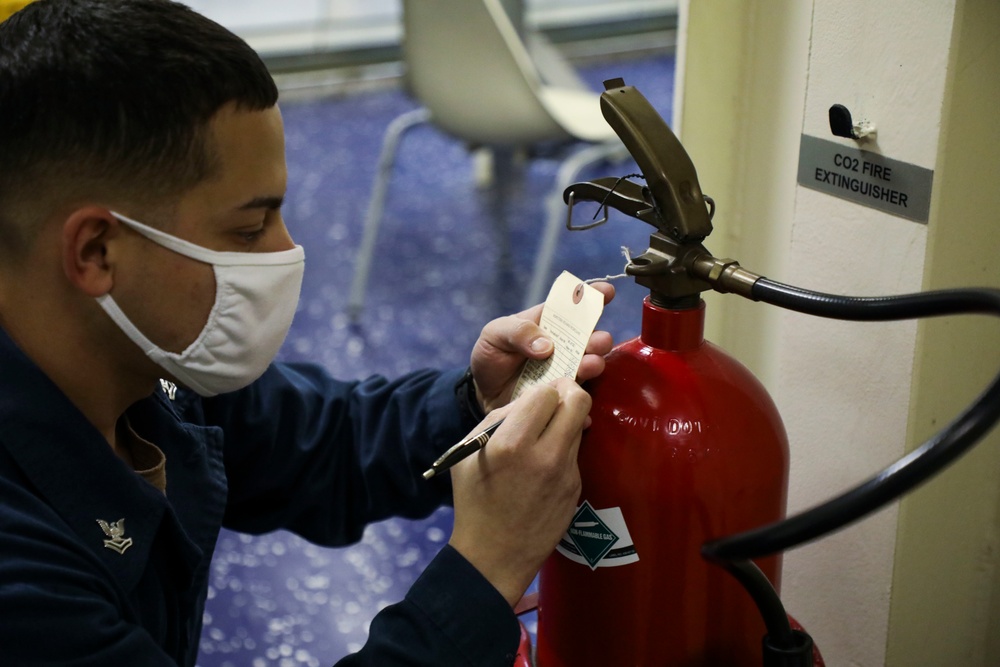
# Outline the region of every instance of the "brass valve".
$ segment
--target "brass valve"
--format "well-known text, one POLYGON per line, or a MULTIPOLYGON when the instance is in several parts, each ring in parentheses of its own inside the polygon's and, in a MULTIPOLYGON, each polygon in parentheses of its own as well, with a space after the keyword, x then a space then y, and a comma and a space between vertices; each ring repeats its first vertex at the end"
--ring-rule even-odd
POLYGON ((673 307, 690 307, 697 303, 699 293, 711 289, 750 297, 750 288, 759 277, 741 268, 735 260, 721 260, 713 257, 701 243, 711 233, 714 202, 702 193, 695 168, 689 156, 669 127, 638 90, 625 84, 621 78, 605 81, 606 90, 601 96, 601 112, 628 149, 639 167, 645 185, 622 178, 603 178, 571 185, 563 194, 569 208, 567 228, 574 230, 585 229, 595 225, 572 226, 572 207, 579 201, 595 201, 649 224, 657 230, 650 236, 650 246, 644 253, 632 259, 625 271, 641 285, 650 289, 655 302, 673 307))

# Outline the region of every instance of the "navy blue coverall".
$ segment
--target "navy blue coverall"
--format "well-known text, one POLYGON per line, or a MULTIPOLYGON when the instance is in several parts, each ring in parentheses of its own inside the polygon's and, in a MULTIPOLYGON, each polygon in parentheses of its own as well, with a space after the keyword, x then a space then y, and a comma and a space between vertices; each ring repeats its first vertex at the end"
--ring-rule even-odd
MULTIPOLYGON (((206 400, 179 389, 173 399, 160 389, 126 411, 133 429, 166 453, 166 496, 137 475, 43 372, 0 329, 0 665, 121 666, 195 665, 211 557, 221 526, 254 534, 286 528, 319 545, 344 545, 358 540, 366 524, 391 516, 423 517, 451 498, 447 480, 429 484, 420 475, 438 455, 476 424, 459 409, 454 390, 461 372, 418 371, 393 382, 377 377, 361 382, 338 382, 316 365, 273 364, 259 381, 244 390, 206 400), (111 524, 125 518, 123 539, 132 543, 120 553, 104 544, 108 537, 98 520, 111 524)), ((412 665, 510 667, 517 649, 519 627, 507 602, 461 555, 446 545, 428 566, 402 601, 383 610, 373 620, 368 641, 360 652, 342 659, 338 667, 412 665)))

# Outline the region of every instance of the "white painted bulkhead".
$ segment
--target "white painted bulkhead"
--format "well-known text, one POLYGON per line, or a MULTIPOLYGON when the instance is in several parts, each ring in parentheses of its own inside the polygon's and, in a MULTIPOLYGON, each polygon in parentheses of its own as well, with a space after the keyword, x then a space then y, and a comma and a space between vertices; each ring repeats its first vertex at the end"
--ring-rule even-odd
MULTIPOLYGON (((716 231, 705 245, 716 255, 734 257, 749 269, 780 282, 836 294, 884 295, 914 292, 931 287, 1000 283, 1000 272, 983 244, 999 249, 996 200, 984 156, 972 167, 964 155, 949 155, 946 141, 950 128, 961 125, 956 109, 948 103, 956 82, 969 67, 998 67, 983 63, 997 48, 988 46, 1000 26, 979 25, 1000 18, 985 0, 888 1, 875 3, 861 0, 682 2, 674 127, 691 154, 705 192, 716 198, 716 231), (802 133, 936 171, 929 224, 924 225, 799 185, 795 181, 802 133), (928 268, 956 234, 980 231, 970 262, 984 270, 941 273, 933 280, 928 268), (876 140, 864 143, 832 136, 827 111, 833 103, 846 106, 857 120, 865 119, 876 125, 876 140), (949 188, 961 189, 965 198, 986 198, 974 213, 940 205, 949 188), (980 29, 965 41, 976 39, 991 52, 978 60, 969 53, 978 47, 966 42, 963 60, 956 55, 969 24, 980 29)), ((934 358, 924 345, 947 345, 957 356, 977 355, 986 371, 948 380, 957 389, 938 417, 949 419, 972 399, 1000 362, 995 325, 975 333, 955 327, 946 338, 922 335, 924 324, 834 322, 778 310, 731 296, 709 295, 708 335, 750 366, 772 393, 788 429, 793 461, 790 474, 789 513, 803 510, 870 477, 929 435, 918 416, 944 403, 933 401, 938 377, 954 375, 954 363, 934 358)), ((990 605, 998 606, 995 543, 999 470, 979 479, 983 512, 952 537, 956 549, 972 550, 967 575, 924 563, 923 553, 935 535, 920 534, 936 518, 911 511, 902 526, 898 503, 837 534, 785 554, 782 600, 814 636, 829 665, 997 665, 988 654, 990 605), (917 571, 952 582, 941 587, 952 591, 972 580, 986 586, 976 600, 936 601, 920 594, 917 571), (949 643, 948 615, 970 628, 961 636, 966 644, 949 643)), ((994 466, 1000 461, 1000 446, 982 445, 994 466)), ((946 473, 953 481, 971 467, 961 462, 946 473)), ((982 92, 986 99, 997 100, 997 80, 982 92)), ((940 510, 961 524, 963 512, 940 510)), ((995 147, 1000 130, 981 140, 995 147)), ((946 508, 950 496, 934 504, 946 508)))

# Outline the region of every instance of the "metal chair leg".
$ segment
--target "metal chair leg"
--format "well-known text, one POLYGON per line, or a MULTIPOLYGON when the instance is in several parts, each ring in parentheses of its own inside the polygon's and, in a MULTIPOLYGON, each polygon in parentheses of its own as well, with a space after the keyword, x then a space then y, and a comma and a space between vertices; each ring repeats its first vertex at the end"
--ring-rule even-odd
POLYGON ((356 322, 360 317, 364 303, 364 299, 374 253, 375 244, 382 219, 389 179, 400 141, 405 133, 414 126, 428 122, 430 118, 430 112, 423 107, 400 115, 391 122, 385 133, 372 192, 364 223, 362 240, 358 252, 348 303, 348 314, 351 320, 356 322))

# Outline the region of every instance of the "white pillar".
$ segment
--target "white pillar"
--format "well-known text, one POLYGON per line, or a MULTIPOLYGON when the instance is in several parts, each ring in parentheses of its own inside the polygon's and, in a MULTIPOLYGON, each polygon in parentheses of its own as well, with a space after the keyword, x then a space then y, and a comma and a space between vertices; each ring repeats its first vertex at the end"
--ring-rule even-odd
MULTIPOLYGON (((683 3, 677 125, 700 174, 703 190, 717 201, 716 232, 705 244, 717 255, 735 257, 748 268, 776 280, 827 292, 867 295, 904 293, 942 284, 1000 283, 995 257, 997 247, 996 127, 998 15, 987 0, 938 0, 931 2, 840 0, 735 0, 724 3, 683 3), (877 125, 877 141, 859 147, 936 173, 929 224, 915 222, 796 184, 800 141, 803 133, 850 148, 860 144, 831 135, 826 112, 836 102, 877 125), (966 267, 953 270, 961 251, 951 250, 944 269, 937 258, 958 243, 955 233, 976 239, 966 267), (975 120, 980 134, 947 143, 948 132, 959 134, 975 120), (955 81, 985 68, 986 73, 960 90, 955 81), (976 204, 956 209, 954 202, 971 200, 976 204), (954 106, 949 96, 967 90, 954 106), (970 166, 968 152, 982 145, 970 166), (962 27, 979 33, 965 39, 962 27)), ((1000 360, 996 338, 959 328, 934 336, 931 325, 839 323, 783 312, 728 296, 710 298, 708 335, 753 368, 774 396, 788 428, 792 452, 789 511, 800 511, 871 476, 929 434, 928 413, 945 420, 977 393, 1000 360), (963 373, 934 355, 942 346, 985 367, 981 374, 963 373), (949 401, 941 401, 939 375, 950 376, 949 401)), ((952 485, 982 490, 931 517, 919 508, 920 489, 900 521, 896 505, 842 532, 787 554, 782 595, 790 612, 807 625, 831 665, 875 665, 892 664, 988 664, 988 620, 1000 610, 997 575, 997 462, 979 477, 956 465, 952 485), (934 541, 926 522, 975 515, 957 548, 974 573, 952 580, 941 564, 949 550, 927 563, 920 555, 934 541), (962 618, 964 644, 978 644, 976 651, 947 654, 951 623, 942 624, 940 640, 930 641, 934 618, 962 618), (942 579, 936 598, 921 591, 920 576, 942 579), (969 592, 978 586, 974 601, 958 594, 947 604, 941 590, 969 592), (933 643, 940 649, 935 658, 919 651, 933 643)), ((934 505, 946 505, 953 496, 940 491, 934 505)))

